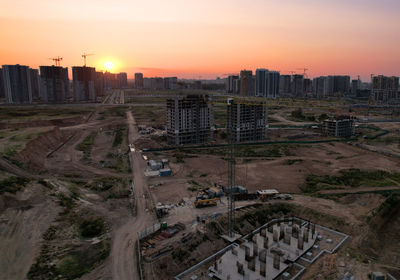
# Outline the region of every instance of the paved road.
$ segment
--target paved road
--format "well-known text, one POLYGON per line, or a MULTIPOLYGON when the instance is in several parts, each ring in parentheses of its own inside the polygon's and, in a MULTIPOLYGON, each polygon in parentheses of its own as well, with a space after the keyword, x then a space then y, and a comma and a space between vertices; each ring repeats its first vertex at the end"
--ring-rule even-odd
MULTIPOLYGON (((137 240, 137 232, 150 226, 156 222, 155 218, 146 208, 146 202, 144 198, 144 195, 147 190, 147 183, 144 174, 146 164, 138 150, 130 153, 130 158, 132 165, 132 171, 134 175, 134 186, 136 202, 136 217, 134 217, 124 225, 116 231, 111 253, 112 261, 112 271, 113 279, 118 280, 126 280, 139 279, 139 275, 137 267, 137 259, 135 249, 135 244, 137 240)), ((133 143, 139 136, 135 121, 130 111, 128 111, 127 116, 129 131, 129 143, 133 143)))

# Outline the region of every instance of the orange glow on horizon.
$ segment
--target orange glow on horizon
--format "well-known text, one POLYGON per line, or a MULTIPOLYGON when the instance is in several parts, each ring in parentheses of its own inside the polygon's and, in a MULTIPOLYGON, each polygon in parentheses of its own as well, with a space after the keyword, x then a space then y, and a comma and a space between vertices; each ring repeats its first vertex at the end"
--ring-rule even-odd
POLYGON ((26 0, 0 0, 2 7, 0 14, 0 36, 2 40, 0 47, 0 64, 21 64, 35 67, 52 64, 48 57, 63 56, 62 66, 67 67, 83 64, 82 53, 87 50, 97 55, 88 57, 86 65, 96 67, 96 71, 127 72, 129 78, 133 78, 135 72, 143 72, 145 76, 177 76, 183 78, 206 78, 223 77, 230 73, 237 73, 242 69, 266 68, 280 71, 283 75, 292 71, 302 72, 299 68, 309 68, 309 75, 349 74, 353 77, 360 75, 368 81, 370 74, 400 75, 400 53, 397 49, 400 44, 398 33, 400 2, 396 0, 354 0, 344 1, 330 0, 302 0, 298 1, 284 0, 245 0, 193 1, 173 0, 169 2, 150 0, 140 2, 127 0, 106 1, 92 0, 81 1, 73 0, 42 0, 38 2, 26 0), (107 60, 115 65, 112 69, 105 69, 107 60))

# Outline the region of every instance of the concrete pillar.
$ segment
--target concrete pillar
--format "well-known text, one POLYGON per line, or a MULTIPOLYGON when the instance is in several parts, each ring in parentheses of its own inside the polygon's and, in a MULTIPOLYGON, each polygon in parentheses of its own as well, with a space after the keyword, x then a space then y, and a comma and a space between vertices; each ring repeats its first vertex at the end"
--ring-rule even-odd
POLYGON ((257 243, 253 243, 253 257, 259 256, 258 255, 258 247, 257 243))
POLYGON ((255 271, 255 258, 251 260, 248 262, 248 269, 252 271, 255 271))
POLYGON ((280 268, 280 257, 279 255, 275 253, 274 255, 273 266, 275 269, 279 270, 280 268))
POLYGON ((315 224, 312 224, 312 237, 314 240, 315 230, 315 224))
POLYGON ((266 277, 266 262, 260 262, 260 276, 265 277, 266 277))
POLYGON ((231 252, 232 252, 233 255, 237 256, 238 254, 237 249, 235 249, 233 248, 231 252))
POLYGON ((292 230, 292 236, 297 239, 299 235, 299 229, 297 225, 293 225, 292 230))
POLYGON ((309 228, 305 229, 304 234, 304 241, 307 242, 308 242, 309 238, 309 229, 307 229, 309 228))
POLYGON ((299 250, 303 250, 304 245, 303 236, 301 235, 299 235, 298 242, 298 248, 299 250))
POLYGON ((264 246, 262 246, 266 249, 268 249, 268 244, 269 240, 268 237, 265 237, 264 240, 264 246))
POLYGON ((279 231, 275 230, 273 232, 273 240, 274 242, 278 242, 279 240, 278 232, 279 231))
POLYGON ((291 233, 289 229, 290 228, 286 228, 286 231, 284 237, 284 243, 288 244, 289 246, 291 242, 291 233))
POLYGON ((267 250, 263 249, 265 250, 261 250, 259 254, 259 259, 260 263, 266 262, 267 250))
POLYGON ((237 268, 237 272, 242 275, 244 275, 243 263, 242 265, 238 260, 236 264, 237 268))
POLYGON ((264 227, 262 230, 261 228, 260 235, 260 236, 265 237, 267 236, 266 231, 266 230, 264 227))
POLYGON ((247 262, 251 259, 250 254, 250 248, 246 246, 245 247, 245 259, 247 262))
POLYGON ((214 264, 214 267, 215 271, 218 271, 218 262, 217 260, 214 264))
POLYGON ((285 225, 282 223, 280 226, 280 230, 279 239, 283 239, 285 234, 284 229, 285 231, 285 225))

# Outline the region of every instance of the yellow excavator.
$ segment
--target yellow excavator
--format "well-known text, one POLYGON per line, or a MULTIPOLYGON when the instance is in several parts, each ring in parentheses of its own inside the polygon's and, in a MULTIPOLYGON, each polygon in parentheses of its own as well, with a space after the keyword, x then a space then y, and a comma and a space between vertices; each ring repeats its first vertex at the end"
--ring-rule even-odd
POLYGON ((197 199, 194 204, 196 208, 201 208, 211 206, 217 206, 217 201, 220 201, 220 198, 213 198, 209 199, 197 199))

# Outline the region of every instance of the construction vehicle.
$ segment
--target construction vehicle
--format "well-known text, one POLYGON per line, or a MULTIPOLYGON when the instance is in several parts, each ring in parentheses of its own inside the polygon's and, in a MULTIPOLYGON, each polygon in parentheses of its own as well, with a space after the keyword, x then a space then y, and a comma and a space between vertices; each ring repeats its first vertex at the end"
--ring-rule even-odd
POLYGON ((217 201, 220 201, 220 198, 214 198, 210 199, 197 199, 194 204, 196 208, 201 208, 211 206, 217 206, 217 201))

